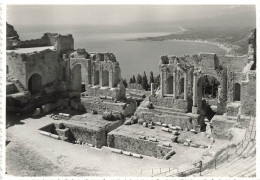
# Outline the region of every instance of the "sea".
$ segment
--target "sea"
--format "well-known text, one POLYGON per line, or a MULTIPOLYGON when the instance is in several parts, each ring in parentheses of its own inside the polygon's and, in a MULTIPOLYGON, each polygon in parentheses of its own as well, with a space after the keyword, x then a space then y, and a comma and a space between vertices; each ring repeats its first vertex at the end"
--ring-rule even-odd
POLYGON ((128 33, 125 27, 120 33, 120 27, 115 30, 109 31, 102 31, 102 28, 97 29, 84 27, 70 28, 62 28, 54 27, 56 28, 40 27, 18 27, 17 31, 18 31, 21 40, 32 39, 41 37, 46 32, 57 32, 61 34, 72 34, 74 38, 74 48, 85 48, 87 52, 110 52, 114 53, 120 65, 122 78, 127 80, 134 75, 146 73, 148 76, 152 70, 155 76, 159 74, 159 65, 160 57, 164 55, 175 55, 177 56, 190 55, 202 52, 216 53, 222 55, 226 53, 226 51, 218 46, 217 45, 199 42, 181 41, 170 40, 162 41, 126 41, 130 39, 144 37, 149 37, 165 35, 172 33, 177 33, 184 28, 177 26, 171 26, 171 28, 164 28, 161 32, 159 27, 153 29, 144 29, 148 32, 145 32, 143 28, 140 32, 128 30, 130 31, 128 33))

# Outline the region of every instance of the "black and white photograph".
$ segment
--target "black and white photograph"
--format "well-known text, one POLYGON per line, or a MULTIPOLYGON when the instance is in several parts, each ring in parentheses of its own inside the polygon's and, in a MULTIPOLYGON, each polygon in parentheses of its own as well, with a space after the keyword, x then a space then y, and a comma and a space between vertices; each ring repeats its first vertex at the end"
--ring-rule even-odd
POLYGON ((3 3, 4 15, 1 19, 2 39, 5 45, 1 54, 1 85, 3 90, 2 127, 2 148, 4 165, 1 169, 4 178, 15 179, 19 177, 39 177, 43 178, 76 177, 108 177, 135 178, 133 177, 166 178, 250 178, 257 179, 257 173, 260 169, 257 165, 257 129, 257 71, 257 4, 172 4, 77 4, 37 4, 19 3, 15 4, 3 3))

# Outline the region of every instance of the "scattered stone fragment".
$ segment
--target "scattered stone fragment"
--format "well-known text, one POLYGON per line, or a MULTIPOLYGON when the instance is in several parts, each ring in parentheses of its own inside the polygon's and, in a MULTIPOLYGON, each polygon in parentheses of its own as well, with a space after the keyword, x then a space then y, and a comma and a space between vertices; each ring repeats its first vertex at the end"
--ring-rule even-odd
POLYGON ((152 138, 152 137, 147 140, 154 142, 158 142, 156 138, 152 138))
POLYGON ((147 124, 147 122, 143 122, 143 127, 147 127, 148 122, 147 124))
POLYGON ((92 114, 97 114, 99 113, 95 110, 92 110, 92 114))
POLYGON ((157 122, 154 124, 161 126, 163 124, 161 122, 157 122))
POLYGON ((177 142, 178 138, 178 136, 173 136, 172 141, 173 142, 177 142))
POLYGON ((163 146, 167 147, 171 147, 171 146, 170 142, 163 142, 163 146))
POLYGON ((122 154, 122 150, 116 149, 112 149, 111 151, 118 154, 122 154))
POLYGON ((50 138, 51 137, 58 140, 61 138, 59 136, 55 134, 51 134, 50 138))
POLYGON ((153 107, 153 105, 149 100, 146 105, 146 106, 148 109, 152 109, 153 107))
POLYGON ((190 143, 192 140, 188 138, 187 137, 186 142, 190 143))
POLYGON ((190 146, 193 147, 197 148, 199 146, 197 144, 191 143, 190 146))
POLYGON ((205 146, 204 145, 200 145, 200 148, 205 149, 205 146))
POLYGON ((177 131, 178 130, 182 130, 183 129, 179 126, 176 126, 177 131))
POLYGON ((138 122, 141 126, 144 122, 144 119, 140 119, 142 118, 138 119, 138 122))
POLYGON ((129 119, 125 121, 124 124, 125 125, 131 125, 131 119, 129 119))
POLYGON ((193 129, 191 129, 190 132, 195 133, 197 132, 193 129))
POLYGON ((177 131, 172 131, 173 135, 179 136, 177 135, 181 134, 177 131))
POLYGON ((137 137, 140 139, 146 140, 146 136, 140 135, 137 137))
POLYGON ((173 130, 178 130, 176 126, 171 126, 170 128, 173 130))
POLYGON ((148 123, 148 128, 153 129, 154 129, 154 127, 152 123, 150 123, 149 125, 148 123))
POLYGON ((161 125, 164 127, 168 127, 168 125, 164 123, 164 124, 161 125))
POLYGON ((213 144, 215 142, 215 138, 213 137, 211 137, 211 140, 213 144))
POLYGON ((169 128, 163 127, 162 126, 161 130, 166 132, 170 132, 169 128))
POLYGON ((185 146, 189 146, 189 143, 185 142, 182 144, 185 146))
POLYGON ((129 156, 133 155, 130 153, 131 152, 123 151, 123 154, 129 156))
POLYGON ((40 131, 40 134, 47 136, 49 136, 50 138, 51 134, 51 133, 43 131, 40 131))
POLYGON ((141 160, 142 156, 140 154, 132 153, 132 156, 138 158, 140 158, 141 160))

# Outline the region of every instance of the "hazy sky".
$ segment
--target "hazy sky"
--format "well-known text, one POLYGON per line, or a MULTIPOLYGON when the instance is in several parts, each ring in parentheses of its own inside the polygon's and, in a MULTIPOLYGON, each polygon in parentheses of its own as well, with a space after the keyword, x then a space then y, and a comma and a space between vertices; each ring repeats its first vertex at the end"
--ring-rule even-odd
POLYGON ((7 8, 7 21, 14 25, 64 25, 68 24, 73 25, 118 25, 133 24, 156 23, 164 23, 178 21, 197 19, 208 17, 208 18, 220 15, 229 14, 233 14, 251 11, 255 11, 255 6, 236 6, 232 5, 218 6, 214 5, 210 6, 195 5, 191 6, 179 5, 154 5, 150 6, 146 5, 73 5, 75 6, 69 5, 22 5, 8 6, 7 8))

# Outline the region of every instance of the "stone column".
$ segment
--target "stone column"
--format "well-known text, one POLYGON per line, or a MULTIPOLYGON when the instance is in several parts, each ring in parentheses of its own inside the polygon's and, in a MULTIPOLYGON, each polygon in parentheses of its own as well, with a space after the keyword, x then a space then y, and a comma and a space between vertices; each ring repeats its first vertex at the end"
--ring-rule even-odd
POLYGON ((197 78, 198 78, 196 74, 194 74, 193 79, 193 106, 196 107, 197 107, 197 78))
POLYGON ((173 90, 174 98, 176 98, 177 94, 177 90, 178 84, 177 86, 178 74, 178 70, 175 70, 174 73, 174 80, 173 84, 174 84, 173 90))
POLYGON ((113 70, 109 70, 109 87, 112 88, 113 88, 114 81, 113 76, 113 70))
POLYGON ((184 100, 187 100, 187 72, 184 72, 184 100))
POLYGON ((194 114, 198 114, 197 99, 197 85, 198 81, 197 83, 198 79, 197 74, 194 73, 193 76, 193 100, 192 113, 194 114))
POLYGON ((154 96, 154 83, 151 83, 151 95, 154 96))
POLYGON ((175 81, 176 83, 175 71, 173 71, 173 97, 175 100, 175 81))
POLYGON ((96 76, 95 70, 96 72, 95 65, 94 65, 91 67, 92 71, 91 73, 92 75, 91 79, 92 77, 92 84, 94 87, 96 78, 95 76, 96 76))
POLYGON ((164 97, 164 80, 163 75, 164 77, 163 69, 161 69, 160 76, 161 80, 160 78, 161 82, 160 83, 161 89, 161 96, 164 97))
POLYGON ((98 76, 99 80, 99 85, 102 86, 103 86, 103 77, 102 79, 103 73, 103 69, 100 65, 99 72, 99 78, 98 76))

